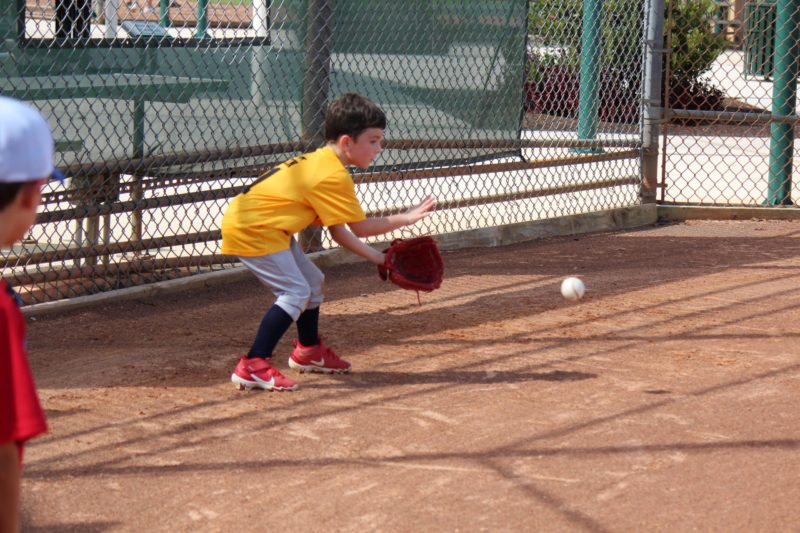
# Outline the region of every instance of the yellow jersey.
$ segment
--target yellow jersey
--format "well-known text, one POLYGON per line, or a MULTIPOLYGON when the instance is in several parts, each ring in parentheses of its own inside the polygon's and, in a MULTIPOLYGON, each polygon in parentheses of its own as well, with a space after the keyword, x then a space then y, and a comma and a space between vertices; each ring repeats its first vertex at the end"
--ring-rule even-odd
POLYGON ((330 226, 364 220, 366 216, 356 196, 354 183, 350 174, 332 148, 326 146, 315 151, 289 160, 264 174, 248 189, 234 197, 223 216, 221 227, 222 239, 222 254, 250 257, 270 254, 288 249, 292 235, 310 225, 330 226))

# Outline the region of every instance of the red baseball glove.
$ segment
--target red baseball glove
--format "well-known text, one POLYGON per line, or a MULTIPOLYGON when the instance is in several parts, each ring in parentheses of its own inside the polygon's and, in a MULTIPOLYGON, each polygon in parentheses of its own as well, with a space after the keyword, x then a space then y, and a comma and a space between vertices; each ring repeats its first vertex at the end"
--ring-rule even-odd
POLYGON ((402 288, 406 289, 429 292, 440 287, 443 278, 444 266, 440 252, 434 239, 428 236, 407 239, 395 239, 385 253, 385 260, 384 265, 378 267, 378 272, 381 279, 390 281, 402 288))

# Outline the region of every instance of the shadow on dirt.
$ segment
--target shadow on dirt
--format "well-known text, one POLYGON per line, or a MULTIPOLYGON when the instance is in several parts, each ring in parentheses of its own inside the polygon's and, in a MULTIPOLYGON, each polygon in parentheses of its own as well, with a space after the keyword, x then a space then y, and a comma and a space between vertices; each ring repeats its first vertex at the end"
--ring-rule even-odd
MULTIPOLYGON (((321 330, 341 354, 368 353, 377 346, 406 347, 427 336, 426 343, 439 342, 455 350, 459 345, 480 346, 484 341, 474 338, 460 339, 455 332, 470 328, 485 328, 501 322, 524 319, 571 305, 567 312, 578 316, 581 305, 567 304, 561 297, 557 286, 566 275, 579 275, 588 283, 586 301, 650 289, 662 292, 665 285, 738 268, 772 269, 776 280, 784 279, 787 287, 795 287, 800 268, 767 264, 800 256, 798 232, 777 236, 759 236, 756 221, 748 226, 751 236, 733 238, 694 231, 687 235, 663 235, 673 228, 660 225, 635 231, 549 239, 489 249, 470 249, 445 253, 446 279, 442 289, 422 295, 423 306, 416 304, 416 295, 379 281, 371 265, 363 263, 335 267, 327 270, 328 302, 352 301, 346 312, 329 316, 322 307, 321 330)), ((256 279, 192 290, 183 294, 111 304, 78 312, 43 317, 29 324, 30 355, 39 386, 50 388, 100 387, 134 387, 168 382, 173 385, 205 387, 227 377, 236 354, 246 352, 263 314, 273 299, 256 279)), ((646 329, 625 323, 624 317, 655 310, 659 305, 643 300, 626 308, 611 308, 596 317, 580 316, 581 323, 619 319, 621 328, 609 334, 618 340, 626 335, 641 342, 649 338, 646 329)), ((543 326, 515 342, 553 339, 562 344, 586 342, 543 326)), ((717 295, 721 297, 740 286, 717 288, 698 284, 696 292, 681 302, 717 295)), ((292 327, 278 348, 283 351, 295 334, 292 327)), ((730 302, 730 308, 759 302, 755 296, 748 302, 730 302)), ((706 334, 698 321, 697 336, 706 334)), ((771 312, 753 308, 753 315, 771 312)), ((696 312, 697 320, 702 321, 703 311, 696 312)))
POLYGON ((33 526, 27 525, 24 521, 21 525, 21 531, 27 533, 103 533, 107 531, 111 531, 118 528, 122 525, 117 522, 100 521, 92 522, 79 522, 72 524, 53 524, 38 526, 33 526))
POLYGON ((351 376, 345 375, 330 376, 331 383, 314 383, 314 389, 334 388, 341 389, 358 389, 381 388, 393 386, 404 386, 434 384, 481 384, 500 383, 504 384, 537 381, 550 381, 555 382, 578 381, 595 378, 597 374, 569 371, 534 372, 456 371, 449 370, 441 372, 419 372, 411 373, 368 371, 361 371, 351 376))

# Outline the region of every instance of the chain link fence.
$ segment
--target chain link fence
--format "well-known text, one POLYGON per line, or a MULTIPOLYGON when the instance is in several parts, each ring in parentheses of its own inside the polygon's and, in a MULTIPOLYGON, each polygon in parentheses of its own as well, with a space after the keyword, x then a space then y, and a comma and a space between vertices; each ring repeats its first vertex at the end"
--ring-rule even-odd
MULTIPOLYGON (((637 205, 640 201, 642 30, 644 7, 639 0, 532 0, 195 0, 0 0, 0 93, 29 101, 43 112, 53 128, 59 167, 70 177, 65 184, 48 184, 37 223, 23 243, 0 254, 3 277, 17 288, 28 305, 233 267, 236 258, 220 255, 219 224, 228 201, 259 174, 282 161, 321 145, 324 107, 333 96, 352 90, 370 97, 385 109, 389 123, 384 150, 372 168, 354 174, 358 195, 371 216, 402 211, 432 193, 439 198, 439 209, 413 230, 419 233, 441 234, 637 205)), ((301 242, 309 252, 333 246, 324 231, 304 231, 301 242)))
POLYGON ((670 0, 667 9, 667 45, 670 50, 664 93, 669 95, 666 123, 662 131, 661 203, 730 206, 790 205, 792 179, 797 177, 796 108, 796 85, 800 39, 800 15, 797 2, 777 0, 670 0))

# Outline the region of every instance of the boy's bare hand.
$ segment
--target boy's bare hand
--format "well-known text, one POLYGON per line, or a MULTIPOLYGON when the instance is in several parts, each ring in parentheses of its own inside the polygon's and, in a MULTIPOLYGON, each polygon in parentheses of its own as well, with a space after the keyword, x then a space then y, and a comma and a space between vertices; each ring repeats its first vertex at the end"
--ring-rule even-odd
MULTIPOLYGON (((369 218, 356 222, 348 223, 347 225, 354 236, 358 238, 364 238, 387 233, 399 228, 410 225, 426 217, 432 211, 436 204, 436 200, 433 195, 429 195, 418 205, 404 212, 382 217, 369 218)), ((332 237, 340 244, 353 251, 353 249, 342 244, 336 237, 340 232, 334 227, 330 227, 332 237)), ((371 258, 362 253, 360 255, 377 264, 377 260, 369 259, 371 258)))
POLYGON ((408 210, 405 214, 408 220, 406 225, 412 224, 428 216, 435 206, 437 201, 433 195, 430 195, 424 199, 422 203, 408 210))

